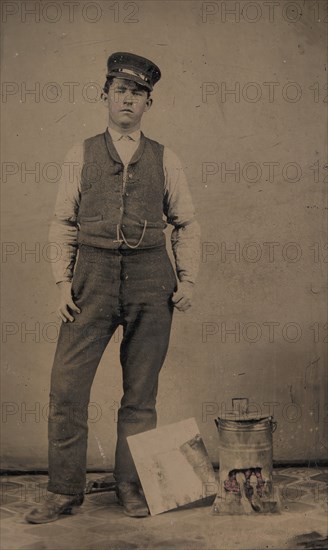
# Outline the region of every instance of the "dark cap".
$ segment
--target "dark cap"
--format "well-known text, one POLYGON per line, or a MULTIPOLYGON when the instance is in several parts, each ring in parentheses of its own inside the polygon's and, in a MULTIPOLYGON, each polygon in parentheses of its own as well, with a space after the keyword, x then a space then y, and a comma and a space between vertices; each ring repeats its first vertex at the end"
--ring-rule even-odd
POLYGON ((108 58, 107 65, 108 72, 107 77, 111 77, 122 78, 133 81, 151 90, 161 77, 160 69, 151 61, 143 57, 127 52, 115 52, 108 58))

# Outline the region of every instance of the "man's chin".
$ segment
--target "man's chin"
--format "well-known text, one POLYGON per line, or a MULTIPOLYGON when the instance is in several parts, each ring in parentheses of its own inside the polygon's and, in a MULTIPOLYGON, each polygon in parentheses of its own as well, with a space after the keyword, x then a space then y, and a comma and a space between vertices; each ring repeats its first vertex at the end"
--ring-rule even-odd
POLYGON ((132 122, 134 121, 127 121, 121 120, 117 125, 122 128, 127 129, 135 126, 136 125, 132 122))
POLYGON ((126 116, 121 116, 117 122, 118 125, 124 127, 130 127, 135 126, 137 122, 134 116, 128 116, 124 115, 126 116))

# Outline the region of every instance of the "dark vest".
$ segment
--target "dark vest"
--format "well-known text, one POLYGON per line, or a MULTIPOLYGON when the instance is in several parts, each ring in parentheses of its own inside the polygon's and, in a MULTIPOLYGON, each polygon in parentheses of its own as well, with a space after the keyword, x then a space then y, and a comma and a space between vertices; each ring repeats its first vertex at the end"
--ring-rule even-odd
POLYGON ((78 217, 78 243, 109 249, 126 248, 151 248, 165 245, 165 236, 163 232, 166 226, 163 217, 164 181, 163 160, 163 146, 156 142, 147 138, 141 133, 140 144, 127 167, 124 184, 123 164, 113 144, 110 134, 106 132, 87 139, 84 143, 84 161, 81 178, 81 196, 78 217))

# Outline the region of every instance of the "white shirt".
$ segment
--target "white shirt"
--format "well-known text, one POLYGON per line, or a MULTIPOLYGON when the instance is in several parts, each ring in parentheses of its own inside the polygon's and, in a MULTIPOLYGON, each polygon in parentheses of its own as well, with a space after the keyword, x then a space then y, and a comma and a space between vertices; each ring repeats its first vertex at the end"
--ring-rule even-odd
POLYGON ((128 135, 123 135, 116 131, 108 128, 108 132, 110 133, 113 143, 122 161, 124 166, 128 165, 134 153, 137 149, 140 143, 141 131, 137 130, 128 135))

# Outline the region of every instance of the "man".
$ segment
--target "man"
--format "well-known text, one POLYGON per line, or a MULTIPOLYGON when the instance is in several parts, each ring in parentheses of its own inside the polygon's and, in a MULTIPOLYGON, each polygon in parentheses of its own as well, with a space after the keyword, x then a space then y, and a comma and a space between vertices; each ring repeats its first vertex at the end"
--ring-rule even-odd
POLYGON ((57 286, 60 290, 59 314, 63 322, 60 330, 51 379, 49 427, 49 494, 42 506, 31 511, 26 518, 30 523, 46 523, 82 504, 85 485, 87 437, 87 412, 92 382, 102 355, 118 325, 123 325, 123 337, 120 350, 124 392, 118 413, 117 440, 114 475, 117 482, 117 496, 127 515, 136 517, 148 515, 147 504, 140 490, 140 483, 127 442, 127 437, 156 427, 156 399, 159 374, 167 352, 174 306, 182 312, 190 307, 199 259, 199 226, 194 217, 194 210, 181 164, 172 151, 145 137, 140 130, 141 118, 152 106, 151 91, 161 76, 159 68, 149 60, 130 53, 118 52, 110 56, 103 98, 108 107, 108 127, 105 132, 86 140, 82 146, 73 147, 64 164, 50 240, 61 244, 63 253, 60 262, 53 264, 57 286), (176 267, 175 274, 166 251, 164 230, 166 226, 163 216, 173 227, 171 239, 176 267), (80 166, 72 178, 71 169, 80 166))

